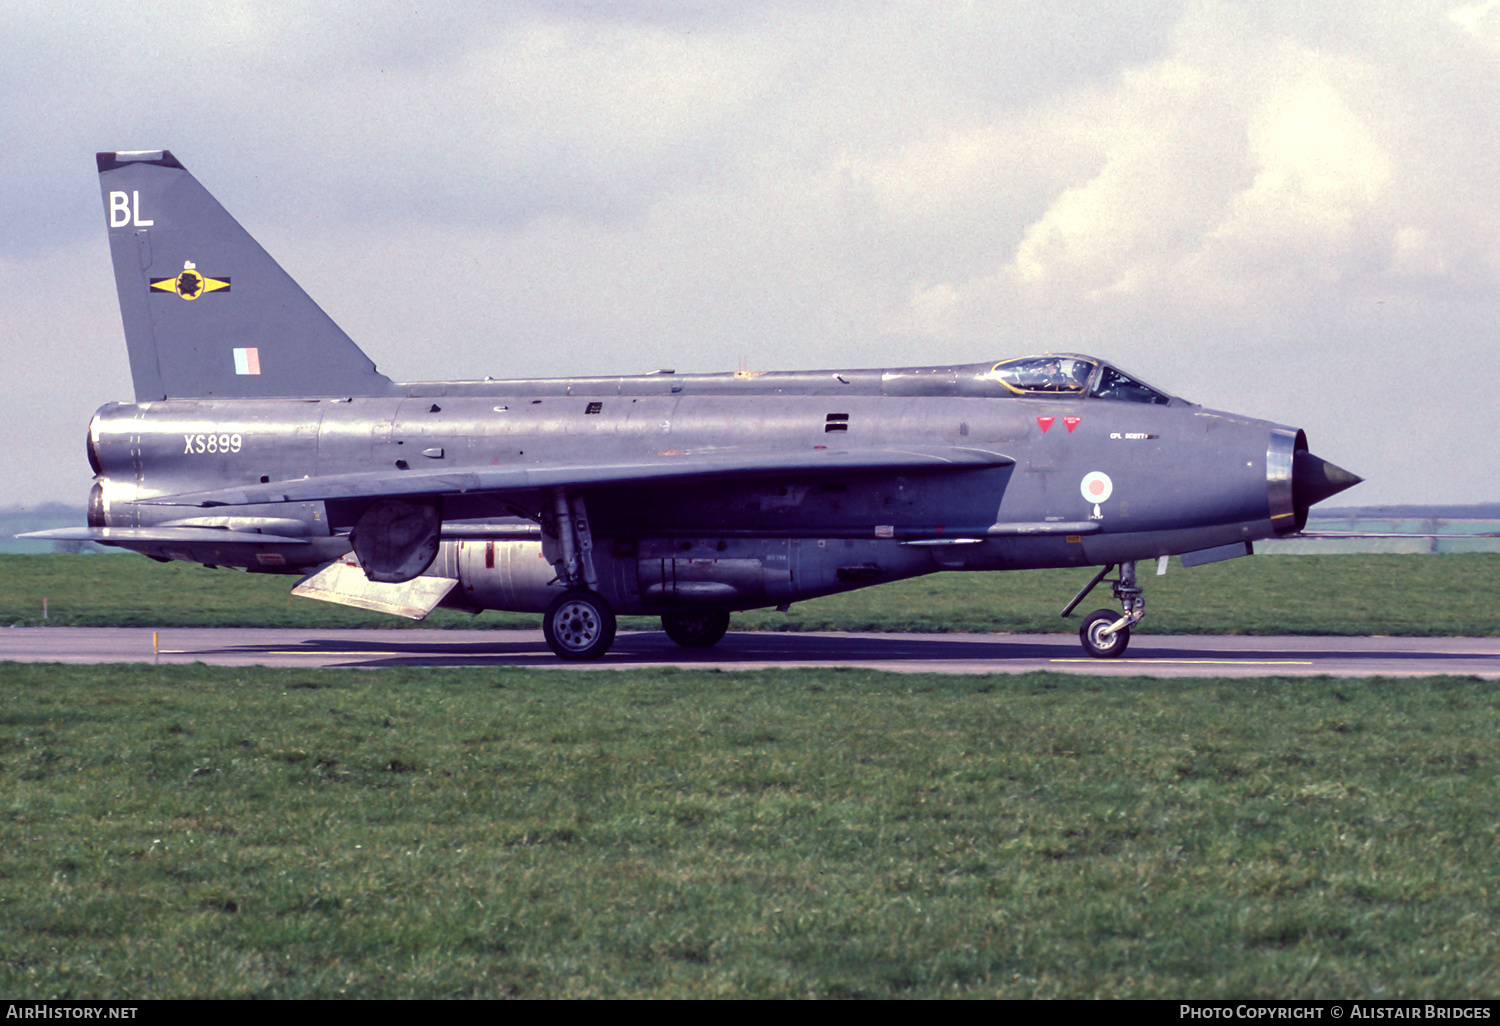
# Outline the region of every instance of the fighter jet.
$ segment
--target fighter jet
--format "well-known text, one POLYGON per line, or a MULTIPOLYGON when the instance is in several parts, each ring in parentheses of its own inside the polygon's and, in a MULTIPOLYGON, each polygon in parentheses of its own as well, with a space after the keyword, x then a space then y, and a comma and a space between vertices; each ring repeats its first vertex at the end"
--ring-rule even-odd
POLYGON ((1099 609, 1082 621, 1080 641, 1094 657, 1120 656, 1145 609, 1136 563, 1178 554, 1190 566, 1252 553, 1254 541, 1298 532, 1311 506, 1361 480, 1311 453, 1302 430, 1194 405, 1093 356, 1050 352, 961 365, 885 369, 712 373, 401 383, 388 379, 168 151, 104 152, 96 158, 136 401, 102 405, 88 427, 87 455, 94 473, 86 527, 27 535, 126 547, 154 558, 303 576, 293 593, 421 619, 437 606, 540 612, 547 644, 563 660, 598 660, 611 648, 618 613, 659 615, 669 638, 689 648, 715 645, 737 610, 776 606, 939 571, 1101 567, 1062 612, 1067 616, 1108 574, 1120 609, 1099 609))

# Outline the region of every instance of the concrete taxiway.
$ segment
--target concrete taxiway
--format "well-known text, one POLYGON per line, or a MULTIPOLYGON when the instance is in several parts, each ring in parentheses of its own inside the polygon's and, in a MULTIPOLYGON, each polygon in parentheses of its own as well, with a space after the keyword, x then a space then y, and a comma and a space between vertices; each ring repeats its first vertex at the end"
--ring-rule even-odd
POLYGON ((1074 635, 777 633, 735 632, 709 651, 682 650, 660 632, 622 632, 607 658, 595 663, 564 663, 551 654, 537 631, 326 630, 91 628, 0 628, 0 660, 75 663, 143 662, 312 667, 455 666, 520 666, 599 670, 667 666, 744 670, 768 668, 853 667, 895 672, 1014 673, 1042 670, 1089 675, 1178 677, 1470 675, 1500 680, 1500 638, 1133 636, 1126 656, 1113 661, 1087 658, 1074 635))

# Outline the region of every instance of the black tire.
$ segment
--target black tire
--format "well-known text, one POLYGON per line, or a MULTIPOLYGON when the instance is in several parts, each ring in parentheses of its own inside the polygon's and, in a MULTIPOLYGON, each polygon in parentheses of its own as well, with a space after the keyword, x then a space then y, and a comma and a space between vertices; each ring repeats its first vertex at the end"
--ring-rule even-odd
POLYGON ((552 602, 544 616, 543 629, 547 644, 558 657, 570 661, 586 661, 599 659, 607 653, 616 635, 617 621, 611 606, 602 596, 585 589, 574 589, 564 593, 552 602))
POLYGON ((693 611, 663 614, 661 620, 665 632, 677 645, 690 649, 702 649, 712 647, 724 637, 730 624, 730 613, 726 610, 705 609, 693 611))
POLYGON ((1119 657, 1127 649, 1130 633, 1128 627, 1123 628, 1108 636, 1101 635, 1100 629, 1120 620, 1121 614, 1113 611, 1101 609, 1093 612, 1084 621, 1079 632, 1080 639, 1084 648, 1092 657, 1102 659, 1119 657))

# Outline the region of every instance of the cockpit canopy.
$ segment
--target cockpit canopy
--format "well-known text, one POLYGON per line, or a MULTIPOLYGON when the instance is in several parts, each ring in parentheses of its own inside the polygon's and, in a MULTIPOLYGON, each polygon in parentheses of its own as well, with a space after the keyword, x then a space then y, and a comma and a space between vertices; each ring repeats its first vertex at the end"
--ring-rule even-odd
POLYGON ((1070 395, 1162 405, 1170 404, 1170 397, 1102 362, 1091 358, 1068 354, 1048 354, 1006 360, 995 364, 986 377, 997 381, 1018 396, 1057 396, 1070 395))

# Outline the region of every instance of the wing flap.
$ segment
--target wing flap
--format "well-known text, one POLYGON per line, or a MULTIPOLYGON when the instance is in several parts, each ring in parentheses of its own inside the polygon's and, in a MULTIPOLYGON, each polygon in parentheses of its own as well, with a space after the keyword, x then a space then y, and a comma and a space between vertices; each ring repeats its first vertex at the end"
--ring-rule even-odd
POLYGON ((125 546, 142 543, 294 545, 308 545, 313 539, 306 537, 295 537, 202 527, 156 527, 136 528, 114 527, 76 527, 17 534, 17 538, 40 540, 82 541, 125 546))
POLYGON ((234 566, 270 572, 287 572, 302 566, 324 562, 348 549, 347 539, 327 536, 299 537, 197 526, 155 526, 151 527, 79 527, 34 532, 17 537, 62 541, 85 541, 132 550, 156 559, 177 559, 219 566, 234 566))

